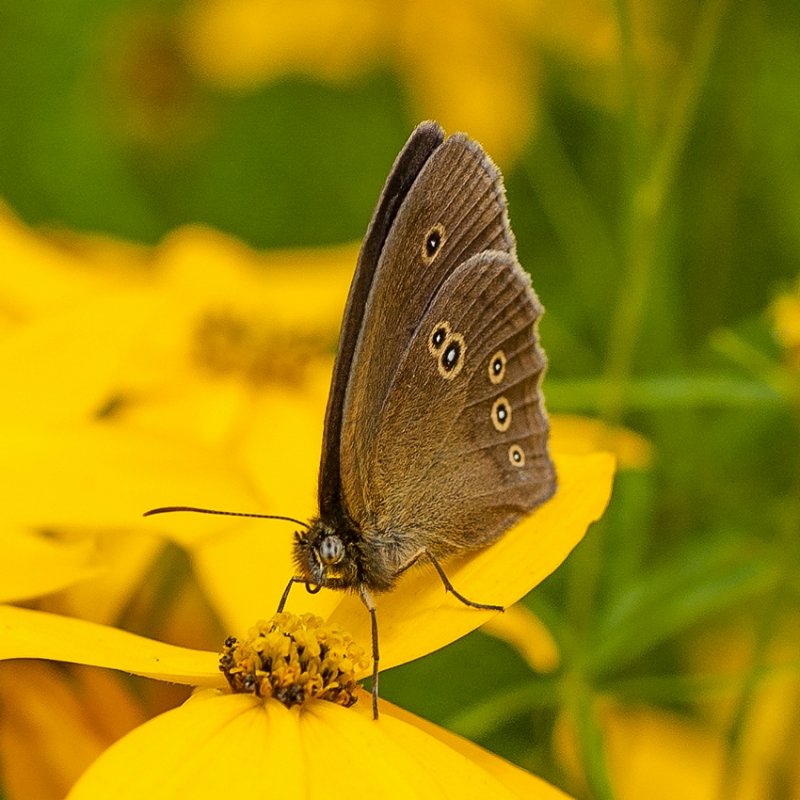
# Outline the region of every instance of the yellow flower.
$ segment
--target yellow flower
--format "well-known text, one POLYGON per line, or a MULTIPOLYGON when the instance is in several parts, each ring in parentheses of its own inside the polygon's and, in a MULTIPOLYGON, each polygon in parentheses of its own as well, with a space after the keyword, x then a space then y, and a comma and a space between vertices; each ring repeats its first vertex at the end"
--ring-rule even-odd
POLYGON ((386 704, 381 720, 376 724, 364 710, 368 702, 347 710, 333 703, 319 702, 303 710, 287 709, 276 701, 265 703, 248 695, 228 695, 207 690, 196 695, 183 706, 146 723, 110 749, 86 773, 69 796, 73 800, 98 797, 215 798, 228 795, 264 798, 276 796, 305 797, 375 796, 380 797, 488 797, 565 798, 561 791, 466 742, 447 735, 386 704))
POLYGON ((797 758, 800 736, 794 711, 800 706, 800 667, 797 644, 800 633, 800 617, 794 608, 785 609, 773 626, 771 639, 767 644, 759 639, 758 618, 747 614, 733 622, 705 629, 688 644, 687 653, 691 671, 717 681, 722 689, 714 693, 704 705, 704 719, 718 741, 726 744, 731 725, 741 711, 739 707, 749 671, 756 671, 752 697, 745 711, 738 749, 732 753, 733 761, 722 765, 728 769, 723 786, 732 800, 757 800, 764 797, 800 797, 800 764, 797 758))
MULTIPOLYGON (((50 608, 102 621, 116 621, 134 586, 163 550, 166 533, 187 549, 196 537, 211 537, 230 526, 230 521, 198 520, 164 530, 141 515, 148 507, 174 501, 309 514, 312 509, 327 385, 341 312, 357 250, 356 246, 260 254, 225 236, 200 228, 183 228, 155 249, 135 248, 107 239, 61 235, 56 239, 33 232, 4 211, 0 215, 0 255, 20 268, 4 271, 0 297, 0 366, 10 378, 10 390, 0 396, 0 427, 4 439, 0 468, 16 478, 3 495, 4 522, 20 541, 43 529, 76 546, 102 553, 105 570, 93 580, 45 602, 50 608), (295 301, 299 290, 304 294, 301 314, 295 301), (36 277, 36 292, 31 292, 30 274, 36 277)), ((43 571, 27 596, 40 594, 46 577, 43 571)), ((73 584, 65 570, 51 588, 73 584)), ((19 597, 15 583, 8 590, 19 597)))
POLYGON ((44 236, 28 228, 0 201, 0 256, 6 268, 0 271, 0 333, 45 315, 64 311, 73 306, 96 299, 109 290, 119 286, 119 278, 129 277, 146 262, 144 249, 99 236, 72 237, 66 234, 44 236))
MULTIPOLYGON (((691 715, 641 703, 627 704, 604 697, 595 701, 609 777, 615 796, 622 800, 685 798, 689 800, 758 800, 769 797, 796 797, 800 788, 800 768, 797 757, 800 735, 792 712, 800 703, 800 677, 798 673, 797 646, 800 618, 793 613, 780 622, 773 641, 765 652, 739 746, 732 762, 726 753, 732 721, 736 719, 741 693, 748 670, 752 668, 757 635, 747 617, 717 629, 703 628, 687 649, 691 673, 702 677, 712 688, 691 715)), ((580 763, 578 739, 573 719, 565 714, 558 719, 554 733, 556 750, 574 785, 586 790, 586 779, 580 763)))
MULTIPOLYGON (((89 622, 4 606, 0 611, 0 658, 43 658, 115 668, 150 677, 214 689, 136 729, 107 752, 77 785, 74 797, 115 796, 174 796, 186 791, 203 798, 226 787, 268 797, 277 789, 311 793, 345 788, 395 792, 386 776, 396 783, 396 792, 450 794, 462 796, 560 796, 550 787, 470 744, 381 702, 381 720, 372 722, 369 702, 360 701, 349 709, 317 699, 287 711, 277 700, 222 693, 217 654, 174 647, 89 622)), ((614 460, 602 453, 589 456, 556 456, 561 483, 556 496, 485 551, 447 563, 448 572, 455 585, 466 594, 509 606, 559 565, 608 503, 614 460)), ((395 591, 378 599, 383 666, 401 663, 441 647, 484 622, 493 613, 467 609, 444 592, 436 574, 420 570, 404 577, 395 591)), ((354 641, 369 653, 370 630, 365 610, 346 597, 336 608, 328 623, 354 629, 354 641)), ((262 613, 270 583, 262 581, 258 588, 262 613)), ((368 665, 357 658, 354 664, 359 678, 368 673, 368 665)), ((240 580, 237 572, 226 572, 229 584, 240 580)), ((315 599, 297 594, 305 607, 315 599)))

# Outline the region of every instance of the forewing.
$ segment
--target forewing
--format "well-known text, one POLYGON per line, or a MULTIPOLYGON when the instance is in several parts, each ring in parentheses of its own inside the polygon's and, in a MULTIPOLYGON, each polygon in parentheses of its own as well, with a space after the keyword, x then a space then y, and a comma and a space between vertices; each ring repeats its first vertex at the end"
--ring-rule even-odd
MULTIPOLYGON (((360 525, 371 501, 373 481, 369 473, 375 460, 376 438, 384 423, 383 413, 390 387, 395 384, 400 363, 438 293, 457 268, 476 254, 489 250, 515 255, 515 242, 508 223, 504 190, 500 173, 479 145, 462 134, 455 134, 438 146, 422 168, 407 193, 385 241, 372 282, 351 363, 343 409, 340 449, 341 486, 344 503, 350 516, 360 525)), ((402 449, 405 445, 398 441, 392 446, 402 449)))

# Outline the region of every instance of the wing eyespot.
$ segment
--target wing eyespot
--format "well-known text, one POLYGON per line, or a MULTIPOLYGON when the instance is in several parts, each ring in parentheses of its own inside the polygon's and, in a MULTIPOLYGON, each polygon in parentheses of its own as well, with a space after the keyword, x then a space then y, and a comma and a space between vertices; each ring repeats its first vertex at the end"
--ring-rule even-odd
POLYGON ((507 399, 503 395, 494 401, 491 411, 491 418, 494 428, 499 432, 503 432, 507 431, 511 424, 512 413, 511 406, 507 399))
POLYGON ((430 228, 426 234, 422 245, 421 254, 424 265, 431 265, 440 252, 447 238, 444 227, 441 223, 437 223, 430 228))
POLYGON ((452 380, 460 373, 463 368, 466 348, 464 337, 459 333, 450 333, 446 339, 440 352, 437 358, 437 368, 440 375, 447 380, 452 380))
POLYGON ((434 358, 438 358, 441 353, 448 338, 451 332, 451 327, 448 321, 442 320, 434 325, 428 339, 428 347, 429 351, 434 358))
POLYGON ((505 376, 507 362, 507 358, 503 350, 499 350, 489 359, 488 370, 487 369, 490 382, 495 385, 501 383, 505 376))
POLYGON ((508 458, 512 466, 520 468, 525 465, 525 454, 523 449, 517 444, 512 444, 508 450, 508 458))

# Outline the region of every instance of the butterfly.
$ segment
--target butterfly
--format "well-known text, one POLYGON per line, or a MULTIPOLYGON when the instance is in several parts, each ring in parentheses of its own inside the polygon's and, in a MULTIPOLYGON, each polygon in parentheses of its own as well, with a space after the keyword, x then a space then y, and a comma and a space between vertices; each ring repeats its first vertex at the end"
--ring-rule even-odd
MULTIPOLYGON (((323 587, 356 592, 371 615, 373 668, 372 683, 373 717, 378 718, 379 639, 376 594, 391 591, 405 570, 427 562, 437 571, 446 589, 469 607, 503 610, 465 598, 451 584, 440 562, 452 555, 487 546, 556 491, 556 473, 548 450, 549 426, 540 386, 548 362, 538 340, 538 325, 543 309, 517 259, 515 240, 509 224, 502 175, 480 145, 463 134, 446 135, 436 122, 423 122, 412 133, 389 173, 363 242, 346 305, 326 412, 318 489, 319 515, 294 535, 294 559, 297 570, 284 591, 277 611, 281 611, 295 582, 314 592, 323 587)), ((185 506, 151 511, 194 510, 185 506)))

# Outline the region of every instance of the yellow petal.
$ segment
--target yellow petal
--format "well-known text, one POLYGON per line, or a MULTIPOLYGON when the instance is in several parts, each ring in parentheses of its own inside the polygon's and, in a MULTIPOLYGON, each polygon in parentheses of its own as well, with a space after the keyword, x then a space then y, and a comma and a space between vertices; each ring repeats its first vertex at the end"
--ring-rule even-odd
POLYGON ((535 672, 551 672, 559 667, 559 652, 555 641, 547 628, 539 618, 520 603, 509 608, 502 614, 496 615, 481 628, 482 632, 506 642, 517 650, 535 672))
POLYGON ((319 700, 300 708, 287 709, 274 700, 263 702, 247 695, 227 695, 207 691, 198 694, 182 706, 144 724, 113 746, 87 771, 69 796, 69 800, 88 800, 92 798, 217 798, 224 796, 257 798, 330 797, 432 798, 503 797, 550 798, 564 797, 543 783, 519 774, 509 782, 510 764, 502 780, 483 765, 498 760, 488 754, 478 759, 475 745, 467 753, 426 732, 411 715, 393 713, 390 707, 377 723, 371 719, 368 705, 364 714, 348 709, 319 700))
POLYGON ((205 505, 211 496, 228 508, 252 508, 255 503, 252 495, 244 489, 236 468, 225 453, 201 447, 189 441, 153 436, 109 424, 97 423, 65 427, 51 426, 19 426, 9 433, 0 452, 0 473, 14 476, 13 490, 7 484, 2 503, 4 517, 32 528, 136 528, 154 533, 164 530, 187 542, 200 531, 219 530, 225 522, 187 518, 181 526, 166 526, 161 519, 142 519, 143 512, 156 506, 180 503, 205 505))
POLYGON ((18 601, 37 597, 54 592, 95 575, 101 567, 93 545, 90 541, 67 543, 6 525, 0 544, 2 555, 0 559, 0 602, 18 601))
POLYGON ((26 421, 37 424, 79 421, 96 415, 119 388, 116 382, 128 351, 153 312, 152 298, 147 294, 129 289, 126 293, 107 296, 18 328, 4 340, 0 349, 0 370, 9 383, 8 389, 0 394, 0 419, 10 427, 26 421))
POLYGON ((218 669, 219 654, 182 648, 152 640, 110 627, 68 617, 9 606, 0 606, 0 659, 37 658, 116 669, 148 677, 194 686, 222 686, 224 680, 218 669))
POLYGON ((195 573, 205 589, 208 599, 230 634, 244 634, 257 620, 271 617, 276 611, 283 590, 295 570, 291 555, 292 535, 293 528, 289 523, 265 520, 251 520, 244 526, 218 537, 210 538, 193 549, 192 560, 195 573))
MULTIPOLYGON (((37 606, 41 610, 63 614, 106 624, 112 624, 121 618, 136 592, 141 600, 143 576, 152 568, 156 559, 166 546, 164 539, 159 536, 133 532, 122 534, 118 531, 107 533, 74 534, 77 538, 73 541, 68 540, 69 533, 63 534, 64 544, 74 547, 90 547, 97 552, 103 563, 103 570, 93 575, 92 579, 75 583, 53 596, 41 599, 37 606)), ((33 569, 29 561, 28 570, 33 569)))
MULTIPOLYGON (((249 437, 242 456, 264 502, 263 512, 287 515, 306 521, 316 512, 316 495, 319 454, 329 374, 325 374, 325 386, 320 381, 316 392, 310 388, 303 394, 277 388, 264 389, 256 403, 249 437)), ((299 527, 283 521, 253 520, 222 536, 205 539, 192 547, 193 565, 211 603, 229 631, 243 632, 258 619, 272 614, 276 609, 283 588, 295 570, 292 558, 293 531, 299 527)), ((317 605, 314 612, 326 618, 338 600, 327 598, 329 604, 321 613, 317 605)), ((182 517, 168 520, 171 527, 184 523, 182 517)))
MULTIPOLYGON (((511 606, 558 567, 584 535, 589 525, 603 514, 610 498, 614 471, 614 458, 605 452, 586 456, 556 456, 559 485, 556 495, 491 546, 478 553, 461 556, 445 563, 445 571, 456 589, 470 599, 479 602, 511 606)), ((404 663, 440 648, 480 626, 496 613, 466 607, 445 591, 436 573, 429 567, 417 569, 402 578, 396 589, 377 598, 382 669, 404 663)), ((342 599, 331 618, 351 633, 361 646, 369 646, 371 638, 369 616, 356 596, 348 595, 342 599)), ((311 605, 301 592, 296 592, 291 608, 296 614, 311 605)))
MULTIPOLYGON (((472 762, 489 772, 517 796, 521 797, 540 798, 544 800, 567 800, 567 795, 538 777, 527 772, 472 742, 386 701, 381 701, 380 708, 381 717, 391 717, 408 722, 453 749, 458 751, 472 762)), ((362 708, 369 703, 365 700, 360 704, 362 708)))
POLYGON ((159 290, 168 301, 161 328, 151 332, 152 341, 164 345, 171 341, 182 346, 186 329, 191 330, 200 312, 206 312, 210 309, 234 309, 244 317, 259 316, 273 328, 279 330, 289 328, 329 332, 333 347, 359 247, 354 244, 316 248, 264 251, 253 250, 237 239, 200 226, 189 226, 174 232, 160 246, 157 253, 157 283, 159 290), (302 303, 298 303, 298 288, 302 281, 302 303), (202 272, 203 280, 198 282, 198 269, 202 272))
POLYGON ((309 780, 309 796, 343 796, 349 789, 364 797, 419 797, 442 798, 486 797, 497 798, 517 796, 490 772, 481 768, 457 749, 449 747, 414 724, 412 715, 392 714, 387 708, 377 722, 372 719, 369 699, 365 697, 350 709, 344 709, 331 703, 319 702, 309 705, 307 714, 301 714, 301 738, 309 758, 315 760, 314 769, 307 769, 309 780), (345 769, 338 768, 342 761, 342 750, 347 753, 345 769), (332 748, 326 744, 335 740, 340 747, 332 748))
POLYGON ((235 797, 304 797, 296 716, 276 702, 263 704, 251 695, 220 695, 212 692, 199 694, 182 706, 167 712, 139 727, 114 745, 89 768, 68 796, 72 800, 88 798, 143 798, 173 800, 178 797, 206 798, 235 797))

